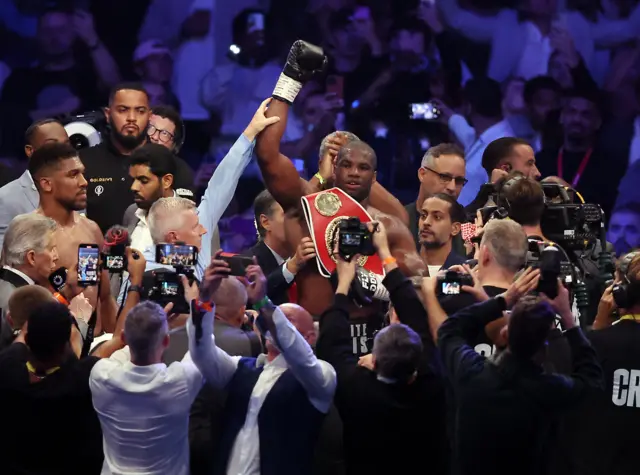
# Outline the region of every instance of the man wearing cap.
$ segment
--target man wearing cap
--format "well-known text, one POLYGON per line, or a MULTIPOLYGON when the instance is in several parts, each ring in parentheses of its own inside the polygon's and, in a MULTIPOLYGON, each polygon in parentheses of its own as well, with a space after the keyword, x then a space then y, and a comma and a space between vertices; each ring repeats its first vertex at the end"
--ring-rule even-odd
POLYGON ((172 106, 178 110, 180 109, 180 102, 171 89, 170 83, 173 75, 174 67, 173 57, 170 50, 163 42, 153 39, 149 39, 139 44, 135 51, 133 56, 134 68, 149 96, 150 104, 153 107, 164 104, 172 106))

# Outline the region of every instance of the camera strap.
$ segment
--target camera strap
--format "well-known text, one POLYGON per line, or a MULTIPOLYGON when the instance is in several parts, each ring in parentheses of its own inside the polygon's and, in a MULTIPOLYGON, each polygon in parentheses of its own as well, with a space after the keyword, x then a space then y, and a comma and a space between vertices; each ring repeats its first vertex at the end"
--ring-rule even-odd
MULTIPOLYGON (((583 173, 587 166, 593 151, 590 147, 586 152, 581 161, 579 165, 576 173, 571 184, 574 189, 577 185, 583 173)), ((561 148, 558 153, 557 162, 558 177, 564 180, 563 173, 563 148, 561 148)))
POLYGON ((80 358, 83 358, 89 355, 94 338, 94 332, 97 321, 97 309, 94 309, 91 316, 89 320, 85 339, 84 340, 80 358))

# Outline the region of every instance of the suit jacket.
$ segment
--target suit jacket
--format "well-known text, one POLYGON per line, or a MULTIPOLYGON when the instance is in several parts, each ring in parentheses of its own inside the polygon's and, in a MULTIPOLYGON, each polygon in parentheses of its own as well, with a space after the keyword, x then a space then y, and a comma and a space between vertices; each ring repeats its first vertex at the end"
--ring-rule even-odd
POLYGON ((261 239, 257 244, 248 251, 248 254, 257 258, 259 264, 267 278, 267 294, 274 304, 278 305, 289 302, 288 291, 293 282, 287 283, 283 273, 282 266, 278 264, 276 259, 272 252, 261 239))
POLYGON ((29 285, 30 283, 20 276, 14 273, 10 273, 11 281, 2 279, 4 270, 1 266, 0 269, 0 350, 4 349, 7 346, 13 341, 13 333, 10 327, 6 321, 6 313, 8 309, 8 305, 9 299, 13 292, 19 287, 29 285))
POLYGON ((1 249, 6 231, 9 224, 14 217, 20 214, 29 213, 35 210, 39 204, 39 195, 28 171, 25 171, 19 178, 0 188, 0 247, 1 249))

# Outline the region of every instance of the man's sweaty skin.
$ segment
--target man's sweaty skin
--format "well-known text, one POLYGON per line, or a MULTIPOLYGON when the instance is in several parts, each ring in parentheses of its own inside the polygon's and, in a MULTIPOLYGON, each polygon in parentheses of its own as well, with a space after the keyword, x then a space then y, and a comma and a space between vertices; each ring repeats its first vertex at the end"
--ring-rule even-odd
MULTIPOLYGON (((290 159, 279 152, 279 145, 285 130, 289 107, 286 103, 274 98, 267 112, 267 117, 275 116, 280 117, 280 121, 264 131, 258 136, 256 149, 260 168, 268 190, 285 211, 285 229, 290 252, 294 251, 302 238, 310 235, 302 210, 301 197, 319 190, 299 177, 298 173, 290 159)), ((416 251, 412 236, 401 220, 380 210, 393 212, 396 208, 383 199, 379 202, 373 202, 379 209, 370 204, 370 199, 379 198, 382 194, 369 189, 361 199, 357 199, 374 220, 382 221, 387 230, 391 252, 407 276, 426 274, 426 268, 416 251)), ((314 265, 309 265, 296 275, 298 294, 298 303, 312 314, 318 316, 330 305, 333 299, 333 291, 330 281, 319 274, 314 265)), ((354 151, 349 151, 342 155, 349 160, 344 167, 358 168, 371 161, 363 147, 355 147, 354 151)), ((339 180, 336 173, 336 185, 348 194, 353 194, 344 187, 344 181, 339 180)), ((346 169, 345 173, 360 173, 360 171, 350 171, 346 169)))

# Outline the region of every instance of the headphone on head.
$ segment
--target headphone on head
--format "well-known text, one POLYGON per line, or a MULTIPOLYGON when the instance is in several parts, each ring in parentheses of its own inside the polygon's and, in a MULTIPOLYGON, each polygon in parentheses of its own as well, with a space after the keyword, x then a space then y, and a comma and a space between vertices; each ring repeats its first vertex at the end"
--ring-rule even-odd
POLYGON ((640 282, 632 282, 629 278, 629 268, 631 267, 631 263, 638 257, 640 257, 640 251, 634 251, 625 255, 618 263, 618 270, 623 278, 623 282, 615 284, 612 289, 612 296, 618 308, 628 309, 640 300, 640 282))

